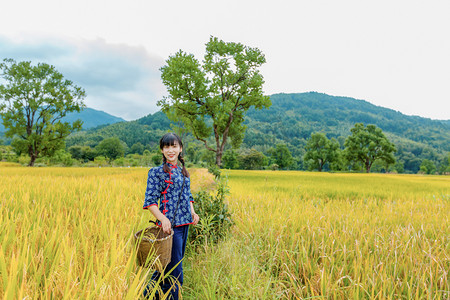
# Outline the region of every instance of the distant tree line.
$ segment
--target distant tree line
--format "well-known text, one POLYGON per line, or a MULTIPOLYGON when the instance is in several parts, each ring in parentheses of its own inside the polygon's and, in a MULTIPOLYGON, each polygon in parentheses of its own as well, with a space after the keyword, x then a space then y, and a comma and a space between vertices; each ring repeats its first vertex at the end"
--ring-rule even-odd
POLYGON ((173 85, 172 99, 178 101, 179 107, 170 107, 166 101, 160 102, 167 114, 157 112, 135 121, 112 124, 81 131, 81 120, 70 123, 60 121, 69 112, 83 109, 84 90, 66 79, 50 65, 4 60, 0 67, 4 84, 0 85, 0 114, 4 127, 0 142, 0 160, 15 161, 30 165, 38 164, 144 166, 157 165, 162 161, 158 146, 159 138, 171 128, 181 132, 185 141, 185 154, 191 165, 206 167, 216 165, 232 169, 274 169, 383 172, 442 174, 449 173, 450 130, 447 122, 403 115, 391 110, 377 107, 364 101, 315 93, 271 95, 271 109, 257 110, 270 105, 270 100, 261 93, 262 78, 256 69, 266 60, 258 50, 212 38, 208 44, 207 61, 202 66, 190 55, 180 52, 167 60, 168 65, 162 71, 166 85, 173 85), (196 107, 195 117, 174 118, 174 114, 186 108, 188 102, 189 111, 196 107), (177 86, 179 76, 188 80, 188 86, 177 86), (227 85, 222 85, 220 78, 226 78, 227 85), (207 90, 210 98, 200 96, 207 90), (213 77, 203 77, 205 72, 213 77), (364 124, 382 124, 377 126, 364 124))
MULTIPOLYGON (((278 170, 309 170, 346 172, 350 171, 365 172, 384 172, 411 173, 406 170, 404 161, 394 155, 395 151, 402 151, 402 147, 397 148, 384 134, 380 129, 373 125, 365 126, 361 123, 357 123, 351 130, 352 134, 345 138, 328 138, 326 134, 320 132, 311 134, 305 142, 299 142, 297 146, 284 142, 280 142, 270 145, 248 147, 244 145, 237 149, 227 145, 222 158, 222 168, 231 169, 257 170, 261 169, 278 170)), ((137 142, 130 145, 116 136, 104 137, 98 134, 94 135, 75 133, 66 140, 66 148, 56 151, 52 157, 40 157, 35 161, 39 164, 81 165, 92 166, 102 165, 123 166, 155 166, 161 164, 161 154, 157 144, 159 137, 166 131, 155 128, 152 132, 153 140, 146 143, 137 142)), ((207 149, 188 133, 185 137, 185 145, 184 152, 189 166, 206 167, 214 165, 216 161, 215 154, 207 149)), ((449 161, 450 152, 437 163, 429 159, 419 159, 417 172, 428 174, 443 174, 450 173, 449 161)), ((19 148, 14 148, 0 140, 0 160, 17 161, 28 165, 30 158, 19 148)))

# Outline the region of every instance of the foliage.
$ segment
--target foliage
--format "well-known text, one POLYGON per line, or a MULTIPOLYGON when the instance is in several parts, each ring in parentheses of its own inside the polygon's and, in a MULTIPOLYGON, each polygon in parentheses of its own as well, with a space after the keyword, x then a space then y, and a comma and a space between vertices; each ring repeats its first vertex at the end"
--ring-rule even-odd
POLYGON ((444 157, 440 163, 439 169, 439 173, 442 174, 449 174, 450 172, 450 152, 448 152, 446 157, 444 157))
POLYGON ((324 133, 313 133, 307 142, 306 149, 306 154, 304 158, 305 162, 310 160, 309 165, 309 169, 318 169, 319 172, 321 172, 326 163, 331 164, 338 161, 338 155, 339 143, 335 139, 329 140, 324 133))
POLYGON ((241 169, 250 170, 262 169, 264 167, 263 166, 267 165, 268 160, 267 158, 264 154, 260 152, 255 149, 251 149, 247 152, 242 154, 238 157, 239 163, 241 169))
POLYGON ((72 157, 73 158, 78 160, 82 159, 82 146, 72 146, 68 148, 68 150, 72 157))
POLYGON ((209 164, 208 167, 208 172, 212 174, 217 179, 219 179, 221 175, 221 171, 219 167, 215 164, 209 164))
POLYGON ((191 226, 189 233, 189 239, 192 246, 196 247, 216 243, 224 238, 227 234, 233 223, 226 201, 227 195, 229 195, 229 189, 226 178, 221 179, 216 181, 216 188, 215 195, 211 195, 210 191, 203 190, 193 194, 196 213, 200 216, 200 220, 197 226, 191 226))
MULTIPOLYGON (((413 116, 408 116, 394 110, 377 106, 363 100, 359 100, 347 97, 338 97, 315 92, 287 94, 275 94, 270 96, 272 103, 270 109, 258 111, 251 109, 247 112, 245 124, 250 128, 255 128, 254 133, 245 136, 244 143, 249 139, 253 139, 255 134, 261 135, 261 142, 265 144, 273 142, 273 138, 288 141, 295 137, 307 140, 313 132, 324 132, 329 138, 349 135, 352 127, 356 123, 374 124, 385 132, 389 132, 398 139, 403 138, 401 142, 414 141, 422 144, 422 146, 429 145, 436 149, 450 149, 450 124, 441 121, 413 116)), ((290 143, 295 145, 295 141, 290 143)))
POLYGON ((404 173, 404 162, 400 160, 397 160, 395 164, 394 163, 394 168, 395 172, 400 173, 404 173))
POLYGON ((29 165, 30 161, 30 157, 24 154, 23 154, 18 157, 18 162, 22 165, 29 165))
POLYGON ((50 164, 55 165, 62 165, 67 167, 73 165, 74 161, 72 158, 72 155, 64 150, 65 149, 61 149, 57 151, 56 151, 54 156, 50 157, 49 160, 50 164))
POLYGON ((182 122, 187 130, 192 133, 195 138, 203 142, 206 148, 216 153, 216 164, 220 167, 222 163, 222 157, 228 138, 236 149, 242 142, 246 126, 242 125, 244 118, 244 113, 251 107, 259 109, 270 106, 270 98, 264 95, 262 90, 263 78, 259 71, 259 67, 266 61, 262 52, 258 49, 245 46, 239 43, 226 42, 212 36, 206 46, 206 53, 202 64, 191 54, 187 54, 181 50, 167 60, 166 65, 161 68, 161 77, 170 95, 157 103, 172 121, 182 122), (215 146, 210 146, 207 140, 213 134, 215 141, 215 146))
POLYGON ((427 159, 424 159, 421 164, 420 167, 420 171, 426 174, 433 174, 436 172, 436 168, 435 164, 431 161, 427 159))
MULTIPOLYGON (((234 150, 237 154, 247 153, 252 147, 270 158, 269 150, 277 144, 287 144, 295 162, 289 169, 306 169, 308 166, 304 160, 306 144, 312 133, 323 132, 330 139, 336 138, 343 150, 346 137, 352 134, 350 130, 356 122, 371 120, 377 127, 381 128, 386 136, 398 149, 395 155, 396 160, 395 171, 402 173, 417 173, 424 158, 433 162, 441 174, 447 167, 446 160, 450 146, 450 124, 446 122, 417 117, 407 116, 389 109, 375 106, 365 101, 344 97, 336 97, 312 92, 297 94, 276 94, 271 96, 272 106, 268 109, 261 110, 249 109, 246 114, 244 123, 247 127, 243 143, 240 149, 234 150)), ((142 143, 150 152, 155 152, 158 145, 159 138, 170 128, 170 121, 164 113, 157 112, 137 120, 74 133, 66 139, 67 147, 78 145, 94 147, 102 140, 108 137, 116 136, 127 143, 129 147, 138 142, 142 143)), ((185 138, 185 149, 187 161, 203 167, 207 166, 206 160, 207 156, 202 156, 201 143, 188 133, 185 138)), ((331 170, 363 170, 361 163, 347 162, 343 154, 339 154, 339 160, 332 163, 328 166, 331 170)), ((267 167, 274 162, 270 161, 263 167, 267 167)), ((226 160, 223 156, 223 167, 226 160)))
POLYGON ((369 173, 373 163, 379 159, 385 162, 387 165, 395 163, 395 159, 392 153, 396 151, 395 146, 387 139, 380 128, 378 128, 374 125, 368 125, 365 127, 363 123, 358 123, 351 129, 352 135, 347 138, 345 142, 347 160, 361 163, 365 168, 366 172, 369 173))
POLYGON ((203 149, 199 152, 201 152, 200 159, 208 166, 215 164, 215 155, 213 152, 206 150, 208 149, 203 149))
POLYGON ((30 156, 29 166, 33 166, 36 159, 41 156, 51 156, 58 150, 64 148, 64 139, 71 133, 81 129, 82 124, 80 120, 71 123, 60 121, 67 113, 75 111, 79 112, 84 106, 82 101, 85 96, 85 91, 68 80, 52 66, 45 63, 40 63, 36 66, 32 66, 30 61, 16 62, 11 59, 6 59, 0 64, 3 80, 7 83, 0 85, 0 115, 6 128, 5 137, 17 138, 12 145, 21 153, 25 153, 30 156))
POLYGON ((96 150, 99 154, 104 156, 109 159, 110 164, 112 162, 111 161, 115 159, 124 155, 125 151, 125 147, 120 140, 116 137, 111 137, 113 138, 108 138, 102 141, 97 145, 96 150))
POLYGON ((223 168, 230 169, 238 169, 239 167, 239 163, 238 156, 237 152, 232 149, 225 151, 223 157, 223 165, 222 163, 223 168))
POLYGON ((183 150, 184 154, 185 153, 186 160, 195 164, 196 164, 200 161, 201 157, 201 151, 199 151, 199 146, 194 143, 190 142, 192 143, 188 143, 183 150))
POLYGON ((84 146, 83 148, 82 146, 81 157, 84 161, 93 161, 98 154, 96 150, 88 146, 84 146))
POLYGON ((17 161, 17 156, 15 152, 13 150, 12 146, 0 146, 0 155, 4 161, 5 160, 8 161, 13 162, 17 161))
POLYGON ((66 144, 69 147, 75 145, 82 145, 94 147, 101 141, 104 139, 112 137, 116 137, 125 142, 128 147, 132 147, 134 144, 139 143, 143 144, 145 148, 151 150, 150 148, 159 145, 159 140, 164 133, 169 129, 169 122, 162 112, 155 113, 155 118, 150 119, 154 121, 150 125, 140 122, 141 120, 117 123, 107 126, 103 126, 76 133, 72 135, 67 139, 66 144), (163 117, 158 115, 163 115, 167 122, 156 123, 163 117))
POLYGON ((271 159, 278 167, 283 169, 288 168, 294 163, 294 161, 290 151, 288 145, 284 144, 277 144, 275 148, 275 149, 268 150, 271 156, 271 159))
POLYGON ((107 162, 105 156, 96 156, 93 161, 95 165, 100 166, 106 166, 111 163, 111 161, 107 162))
POLYGON ((333 160, 329 163, 330 170, 335 171, 343 171, 348 170, 348 163, 344 155, 344 151, 338 148, 338 149, 335 150, 335 156, 333 160))
POLYGON ((291 151, 294 158, 301 158, 304 154, 303 150, 306 145, 306 141, 314 132, 323 132, 330 138, 336 138, 340 143, 342 149, 344 145, 343 140, 351 134, 350 129, 357 123, 373 124, 382 129, 391 142, 393 142, 400 151, 395 154, 396 159, 404 161, 404 171, 408 173, 418 173, 422 159, 426 158, 437 163, 443 158, 450 147, 450 126, 448 122, 404 115, 394 110, 376 106, 366 101, 345 97, 337 97, 315 92, 287 94, 275 94, 270 96, 273 105, 268 109, 259 111, 251 109, 247 112, 244 124, 248 127, 243 144, 244 149, 258 146, 265 147, 281 143, 286 143, 291 151), (433 149, 435 156, 430 153, 426 148, 433 149))
POLYGON ((162 155, 159 153, 157 153, 152 155, 151 160, 152 161, 154 165, 158 165, 162 164, 162 155))
POLYGON ((77 146, 72 146, 68 148, 68 151, 74 159, 83 161, 84 162, 93 161, 96 156, 101 155, 95 150, 88 146, 81 146, 75 145, 77 146))
POLYGON ((130 149, 130 153, 143 154, 144 150, 145 149, 143 144, 139 142, 136 142, 138 143, 133 144, 130 149))

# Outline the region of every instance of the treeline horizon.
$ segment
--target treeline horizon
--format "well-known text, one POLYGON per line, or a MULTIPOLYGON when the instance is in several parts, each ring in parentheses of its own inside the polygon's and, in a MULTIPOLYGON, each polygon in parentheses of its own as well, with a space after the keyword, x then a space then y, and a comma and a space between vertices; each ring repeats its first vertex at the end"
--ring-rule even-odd
MULTIPOLYGON (((388 166, 375 162, 371 172, 417 173, 421 171, 425 173, 446 173, 450 143, 450 125, 446 122, 411 116, 407 116, 393 110, 376 106, 365 101, 346 97, 336 97, 314 92, 297 94, 277 94, 270 96, 273 105, 269 109, 257 110, 252 109, 247 112, 244 123, 247 127, 242 145, 239 149, 233 149, 227 145, 222 166, 226 168, 249 169, 274 169, 311 170, 311 164, 304 160, 307 142, 312 134, 322 133, 329 139, 335 139, 339 144, 339 149, 344 150, 344 141, 350 134, 350 130, 356 123, 373 124, 382 129, 386 137, 396 146, 395 164, 388 166), (277 146, 287 148, 292 156, 292 162, 287 165, 276 160, 273 153, 277 146)), ((122 142, 123 161, 119 161, 117 165, 140 165, 150 162, 157 162, 157 159, 138 159, 135 155, 143 155, 146 149, 151 157, 158 155, 157 145, 160 137, 175 125, 160 111, 137 120, 105 125, 75 133, 66 138, 65 153, 70 153, 72 158, 83 162, 93 162, 95 158, 103 156, 108 161, 105 155, 95 150, 101 141, 115 136, 122 142)), ((208 151, 188 133, 180 133, 184 138, 186 159, 192 164, 205 167, 211 164, 212 152, 208 151)), ((337 169, 329 164, 325 164, 322 171, 358 171, 364 169, 354 164, 346 170, 337 169)))

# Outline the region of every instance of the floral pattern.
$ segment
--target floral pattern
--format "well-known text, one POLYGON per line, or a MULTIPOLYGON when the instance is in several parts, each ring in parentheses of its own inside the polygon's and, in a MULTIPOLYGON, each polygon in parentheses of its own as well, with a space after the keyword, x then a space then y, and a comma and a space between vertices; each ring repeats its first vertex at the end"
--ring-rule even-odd
MULTIPOLYGON (((143 209, 147 209, 153 205, 158 205, 161 212, 172 222, 183 182, 183 176, 180 167, 167 163, 171 170, 169 174, 163 171, 163 165, 150 169, 148 173, 147 186, 145 194, 145 199, 143 209)), ((186 177, 178 208, 173 225, 174 227, 191 224, 193 220, 191 215, 190 202, 194 202, 190 189, 190 178, 186 177)))

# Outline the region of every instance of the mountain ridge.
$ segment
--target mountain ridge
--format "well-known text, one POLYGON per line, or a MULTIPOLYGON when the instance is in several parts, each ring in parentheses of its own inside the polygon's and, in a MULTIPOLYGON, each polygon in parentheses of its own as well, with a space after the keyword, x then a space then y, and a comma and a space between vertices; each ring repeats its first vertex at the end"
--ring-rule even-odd
MULTIPOLYGON (((306 140, 315 132, 323 132, 330 138, 336 138, 342 146, 355 123, 374 124, 382 129, 386 135, 397 147, 397 160, 401 161, 409 172, 417 172, 423 159, 428 159, 439 163, 450 149, 450 122, 414 116, 409 116, 388 108, 377 106, 365 100, 361 100, 348 97, 340 97, 314 92, 282 94, 271 95, 272 105, 269 109, 256 110, 252 108, 246 114, 244 123, 247 127, 243 142, 242 148, 254 148, 266 154, 270 148, 279 143, 287 143, 294 156, 301 160, 305 152, 306 140)), ((130 147, 137 142, 150 147, 157 147, 160 136, 170 129, 170 122, 163 112, 159 111, 136 120, 114 124, 73 134, 66 141, 67 146, 84 144, 93 147, 104 138, 116 136, 123 141, 130 147)))
MULTIPOLYGON (((244 123, 247 127, 242 145, 242 149, 253 148, 269 156, 269 149, 279 143, 286 143, 295 158, 301 163, 305 150, 306 141, 314 132, 324 132, 328 138, 336 138, 343 149, 346 137, 350 135, 350 130, 356 123, 373 124, 382 129, 385 134, 397 147, 396 159, 404 165, 406 171, 416 173, 423 159, 429 159, 437 164, 444 160, 450 150, 450 120, 437 120, 424 117, 406 115, 398 111, 373 104, 365 100, 339 96, 334 96, 316 92, 305 93, 280 93, 271 95, 272 105, 267 109, 257 110, 253 108, 247 111, 244 123)), ((172 124, 164 113, 159 111, 133 121, 127 121, 116 117, 118 121, 109 125, 101 124, 72 134, 66 140, 67 148, 74 145, 86 145, 94 148, 102 139, 110 137, 117 137, 127 144, 129 148, 136 143, 140 143, 150 149, 156 149, 161 136, 170 129, 172 124)), ((197 151, 201 151, 204 147, 198 143, 197 151)), ((192 136, 187 135, 187 139, 196 143, 192 136)), ((299 168, 304 168, 300 163, 299 168)))
MULTIPOLYGON (((112 115, 103 111, 87 107, 82 110, 83 111, 77 112, 70 112, 62 119, 63 121, 72 122, 80 118, 83 122, 83 129, 90 129, 98 126, 112 124, 119 122, 127 121, 122 118, 112 115)), ((0 117, 0 135, 6 131, 3 125, 2 119, 0 117)))
POLYGON ((322 131, 327 133, 331 137, 350 134, 350 129, 355 123, 374 124, 382 129, 383 131, 395 133, 398 135, 405 135, 413 140, 417 138, 413 128, 427 128, 427 134, 419 138, 419 141, 427 140, 430 142, 434 142, 432 133, 437 129, 443 132, 446 138, 446 149, 450 148, 450 122, 443 120, 437 120, 416 116, 409 116, 395 110, 375 105, 367 101, 346 97, 331 96, 326 94, 314 92, 306 93, 293 93, 287 94, 283 93, 271 95, 272 107, 263 111, 259 111, 252 109, 247 112, 246 119, 246 123, 252 126, 259 122, 266 122, 279 119, 279 115, 287 114, 283 123, 292 123, 292 120, 306 122, 305 126, 299 129, 299 135, 306 139, 313 132, 322 131))

